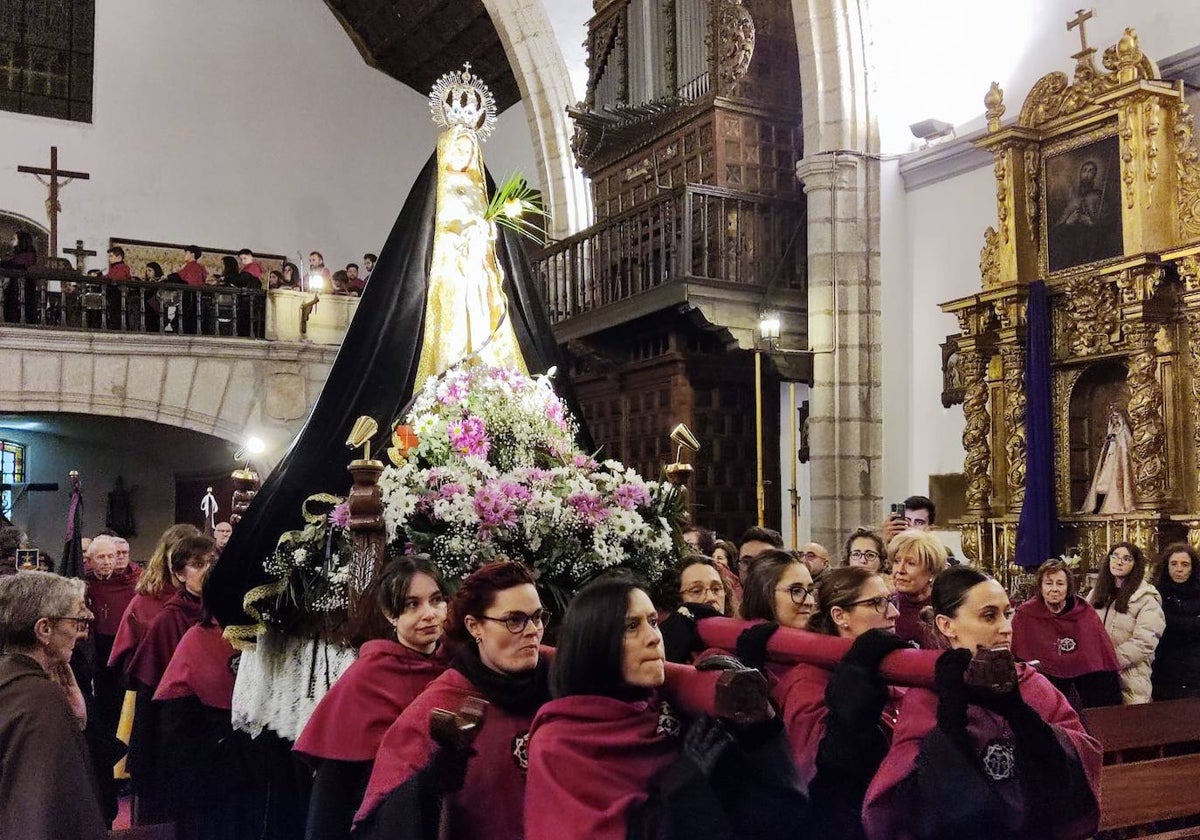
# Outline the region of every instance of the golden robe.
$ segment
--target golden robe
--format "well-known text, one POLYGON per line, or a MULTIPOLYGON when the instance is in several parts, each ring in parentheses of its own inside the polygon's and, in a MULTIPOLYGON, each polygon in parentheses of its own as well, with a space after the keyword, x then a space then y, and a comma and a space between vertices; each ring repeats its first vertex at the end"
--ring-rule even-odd
POLYGON ((423 339, 415 386, 419 390, 429 376, 436 376, 462 361, 476 361, 528 372, 516 339, 502 286, 503 274, 495 253, 496 225, 485 218, 488 202, 479 138, 472 130, 455 125, 442 133, 437 144, 438 167, 434 241, 428 280, 423 339))

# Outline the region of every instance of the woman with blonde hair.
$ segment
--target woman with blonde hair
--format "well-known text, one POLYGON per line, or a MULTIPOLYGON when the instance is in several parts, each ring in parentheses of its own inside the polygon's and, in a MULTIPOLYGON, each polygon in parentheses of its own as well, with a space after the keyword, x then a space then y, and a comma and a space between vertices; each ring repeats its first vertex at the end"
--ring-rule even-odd
POLYGON ((129 662, 153 620, 176 593, 179 584, 170 567, 170 553, 182 539, 201 535, 199 529, 190 524, 176 523, 163 532, 135 587, 135 594, 122 615, 108 662, 110 668, 119 669, 122 674, 126 672, 129 662))
POLYGON ((895 604, 899 613, 895 622, 895 632, 900 638, 930 649, 939 647, 928 632, 928 626, 921 616, 922 610, 929 605, 934 580, 947 568, 947 551, 938 538, 928 532, 911 529, 902 532, 893 537, 887 548, 887 553, 892 565, 892 579, 895 592, 895 604))

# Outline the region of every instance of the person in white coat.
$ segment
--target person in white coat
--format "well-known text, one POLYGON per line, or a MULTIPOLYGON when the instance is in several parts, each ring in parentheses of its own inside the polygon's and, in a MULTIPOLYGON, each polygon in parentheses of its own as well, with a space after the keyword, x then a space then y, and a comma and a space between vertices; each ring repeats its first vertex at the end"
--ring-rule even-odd
POLYGON ((1142 551, 1132 543, 1122 542, 1111 547, 1106 562, 1100 568, 1096 585, 1088 595, 1088 601, 1096 608, 1112 641, 1121 667, 1120 678, 1124 704, 1146 703, 1151 701, 1152 691, 1151 673, 1155 652, 1165 627, 1165 618, 1159 591, 1145 580, 1146 563, 1142 551))

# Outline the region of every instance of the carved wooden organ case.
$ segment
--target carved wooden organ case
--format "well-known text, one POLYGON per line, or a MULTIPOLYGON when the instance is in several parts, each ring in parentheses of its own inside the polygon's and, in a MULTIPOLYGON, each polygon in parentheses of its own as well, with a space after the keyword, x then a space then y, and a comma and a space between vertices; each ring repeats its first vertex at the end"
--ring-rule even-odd
POLYGON ((1170 542, 1185 538, 1200 545, 1200 166, 1182 86, 1159 80, 1156 65, 1142 53, 1135 32, 1130 30, 1102 55, 1102 71, 1085 41, 1070 81, 1061 71, 1045 75, 1030 91, 1015 122, 1002 126, 1003 92, 994 83, 985 98, 989 131, 975 145, 993 153, 998 223, 985 231, 980 263, 982 291, 941 305, 958 318, 961 332, 956 340, 964 377, 967 516, 960 524, 966 554, 1006 578, 1009 574, 1026 477, 1025 327, 1028 283, 1045 278, 1051 307, 1054 475, 1061 544, 1093 568, 1113 543, 1127 538, 1152 555, 1170 542), (1132 511, 1102 515, 1080 509, 1106 436, 1105 419, 1114 408, 1124 412, 1131 433, 1128 449, 1133 491, 1132 511))

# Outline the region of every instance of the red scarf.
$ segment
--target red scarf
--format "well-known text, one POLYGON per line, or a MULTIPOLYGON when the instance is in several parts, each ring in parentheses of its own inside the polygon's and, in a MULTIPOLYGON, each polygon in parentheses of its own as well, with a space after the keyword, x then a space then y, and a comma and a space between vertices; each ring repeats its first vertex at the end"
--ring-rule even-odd
POLYGON ((449 665, 444 646, 432 656, 418 653, 394 640, 371 640, 362 645, 357 659, 337 681, 319 703, 296 742, 294 750, 303 757, 347 761, 373 761, 383 736, 403 711, 449 665), (352 727, 346 727, 346 721, 355 721, 352 727))
POLYGON ((1040 597, 1034 596, 1019 606, 1014 615, 1012 649, 1015 656, 1026 661, 1039 661, 1038 670, 1055 678, 1070 679, 1086 674, 1105 671, 1119 672, 1120 668, 1112 642, 1095 609, 1078 597, 1073 598, 1073 604, 1058 614, 1050 612, 1040 597))
POLYGON ((626 840, 629 811, 645 800, 650 779, 675 759, 679 752, 678 719, 663 716, 663 705, 655 698, 629 702, 607 697, 579 695, 557 699, 545 704, 534 720, 530 733, 530 755, 525 797, 525 840, 556 840, 564 835, 564 827, 569 825, 568 835, 593 840, 626 840))
POLYGON ((206 624, 193 626, 186 631, 175 650, 152 699, 162 701, 196 696, 205 707, 231 711, 235 675, 234 660, 239 654, 223 636, 221 627, 211 622, 206 624))

